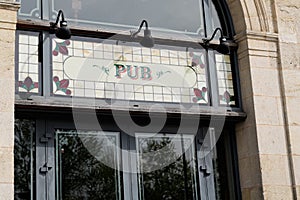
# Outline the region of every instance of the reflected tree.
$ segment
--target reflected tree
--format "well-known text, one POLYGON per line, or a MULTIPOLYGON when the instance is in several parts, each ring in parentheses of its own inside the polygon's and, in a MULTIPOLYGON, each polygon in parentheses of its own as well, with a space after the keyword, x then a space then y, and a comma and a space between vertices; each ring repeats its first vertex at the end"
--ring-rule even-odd
MULTIPOLYGON (((194 199, 193 194, 193 175, 192 162, 188 163, 184 155, 177 154, 175 148, 175 144, 168 137, 164 137, 159 140, 154 140, 144 139, 144 141, 140 140, 140 142, 146 142, 146 145, 142 145, 141 152, 142 154, 140 158, 141 167, 143 171, 150 171, 144 173, 140 175, 141 181, 141 185, 143 192, 144 199, 149 200, 153 200, 157 199, 164 200, 175 200, 194 199), (150 170, 158 167, 156 166, 162 166, 160 169, 153 171, 150 170), (152 152, 151 155, 147 153, 152 152)), ((181 145, 181 142, 178 144, 181 145)))
MULTIPOLYGON (((31 189, 31 176, 32 172, 31 163, 34 160, 31 160, 31 153, 34 149, 34 143, 32 138, 35 132, 35 125, 34 121, 29 120, 25 120, 15 119, 14 130, 15 134, 14 143, 14 191, 16 200, 25 200, 30 199, 31 189)), ((32 158, 33 159, 34 155, 32 158)))
POLYGON ((95 200, 101 199, 106 200, 116 199, 118 186, 117 185, 117 171, 105 165, 97 159, 97 155, 104 157, 114 164, 115 160, 114 155, 115 154, 114 149, 107 146, 104 139, 100 140, 95 136, 79 137, 77 133, 59 134, 59 159, 61 179, 61 194, 64 200, 80 200, 84 199, 95 200), (91 152, 86 149, 84 143, 92 144, 93 148, 91 152))

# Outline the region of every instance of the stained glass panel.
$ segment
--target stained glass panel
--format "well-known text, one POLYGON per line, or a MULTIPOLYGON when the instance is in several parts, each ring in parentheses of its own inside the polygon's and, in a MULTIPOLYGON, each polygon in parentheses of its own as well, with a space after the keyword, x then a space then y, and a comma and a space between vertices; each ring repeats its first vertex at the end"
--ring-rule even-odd
POLYGON ((220 104, 223 105, 235 105, 234 94, 235 96, 234 90, 232 74, 230 58, 230 56, 228 55, 215 54, 216 62, 216 66, 217 70, 219 95, 220 104))
POLYGON ((39 82, 40 68, 38 56, 38 44, 39 40, 38 39, 38 35, 34 33, 25 32, 19 31, 17 37, 18 35, 18 55, 18 60, 18 64, 17 69, 18 67, 17 80, 17 92, 20 93, 36 94, 39 93, 39 82))
POLYGON ((133 44, 128 45, 124 44, 120 45, 114 41, 88 40, 73 36, 72 40, 62 40, 55 38, 52 39, 53 83, 53 95, 60 95, 81 97, 102 98, 110 98, 124 100, 151 101, 178 103, 197 103, 208 104, 207 91, 205 53, 202 49, 189 49, 182 47, 173 47, 157 45, 153 49, 145 48, 133 44))

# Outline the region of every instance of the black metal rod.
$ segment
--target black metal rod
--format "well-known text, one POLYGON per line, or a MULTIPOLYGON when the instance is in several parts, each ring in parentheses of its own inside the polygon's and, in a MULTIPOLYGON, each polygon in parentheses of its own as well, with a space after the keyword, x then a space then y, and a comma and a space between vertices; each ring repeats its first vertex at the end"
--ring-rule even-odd
POLYGON ((212 39, 213 41, 213 39, 215 36, 218 30, 219 30, 221 34, 221 38, 225 37, 223 36, 223 32, 221 28, 217 27, 219 28, 216 28, 211 38, 207 40, 208 39, 204 39, 202 40, 206 43, 209 43, 212 39))
POLYGON ((142 20, 141 24, 140 24, 139 28, 136 32, 132 34, 132 37, 134 37, 140 32, 143 25, 144 23, 147 31, 148 29, 148 22, 146 20, 142 20))
POLYGON ((62 18, 62 21, 65 21, 63 11, 61 10, 59 10, 58 15, 56 21, 54 25, 57 25, 59 20, 60 14, 62 18))

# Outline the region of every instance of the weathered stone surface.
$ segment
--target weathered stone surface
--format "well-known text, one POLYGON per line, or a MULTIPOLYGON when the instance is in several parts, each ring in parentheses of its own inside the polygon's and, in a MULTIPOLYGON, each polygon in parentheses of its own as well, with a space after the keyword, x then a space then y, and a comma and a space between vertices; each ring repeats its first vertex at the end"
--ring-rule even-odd
POLYGON ((14 186, 13 184, 1 183, 0 184, 0 188, 1 200, 13 200, 14 198, 14 186))
POLYGON ((262 125, 258 125, 257 128, 257 134, 258 140, 257 138, 259 149, 259 153, 262 154, 266 154, 273 155, 271 154, 279 155, 283 155, 283 156, 287 155, 286 142, 285 134, 285 130, 283 126, 278 126, 262 125))
POLYGON ((14 180, 13 170, 14 172, 13 163, 13 149, 12 147, 10 148, 0 148, 0 161, 1 165, 0 170, 0 185, 3 183, 7 184, 10 183, 12 184, 14 180))

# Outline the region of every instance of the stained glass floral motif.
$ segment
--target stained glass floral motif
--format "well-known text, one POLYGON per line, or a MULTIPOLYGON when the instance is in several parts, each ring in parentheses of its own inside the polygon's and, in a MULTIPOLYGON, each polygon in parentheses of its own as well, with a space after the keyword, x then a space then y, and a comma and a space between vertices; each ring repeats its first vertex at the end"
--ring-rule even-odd
POLYGON ((34 89, 39 87, 39 86, 38 82, 33 82, 31 78, 30 77, 26 77, 24 81, 20 81, 18 82, 18 86, 24 89, 28 92, 29 92, 34 89))
POLYGON ((58 56, 59 52, 60 53, 63 55, 67 55, 69 54, 67 46, 70 45, 70 41, 68 40, 66 40, 62 42, 58 42, 54 40, 56 44, 56 45, 53 51, 52 50, 52 54, 55 56, 58 56))
POLYGON ((17 48, 18 52, 17 56, 18 60, 17 64, 17 79, 16 81, 17 91, 20 97, 25 99, 32 94, 39 94, 39 89, 41 85, 39 82, 40 70, 40 65, 38 57, 39 57, 38 52, 38 34, 24 31, 18 31, 17 33, 18 40, 18 44, 17 48))
POLYGON ((203 69, 204 67, 205 69, 205 65, 202 59, 203 59, 203 55, 202 53, 198 55, 196 53, 192 52, 190 52, 189 55, 192 59, 191 63, 193 67, 197 66, 201 66, 199 67, 203 69))
POLYGON ((223 95, 220 95, 220 100, 224 102, 228 105, 230 104, 230 102, 234 101, 234 96, 230 95, 231 94, 227 91, 225 91, 223 95))
POLYGON ((202 88, 201 90, 197 88, 194 88, 194 91, 195 97, 192 98, 194 99, 192 99, 194 103, 200 103, 198 102, 202 100, 206 102, 207 102, 206 98, 207 89, 206 87, 202 87, 202 88))
POLYGON ((231 66, 230 57, 231 56, 227 55, 216 54, 215 56, 216 60, 216 64, 218 81, 219 97, 219 101, 221 105, 235 105, 234 90, 232 72, 231 66))
POLYGON ((66 95, 70 96, 105 99, 106 98, 113 98, 123 100, 132 100, 152 102, 156 102, 193 103, 193 97, 199 98, 197 103, 202 104, 208 104, 207 95, 203 90, 203 99, 194 95, 194 88, 200 88, 207 87, 207 79, 205 63, 205 55, 202 49, 188 49, 181 47, 170 47, 166 45, 162 45, 151 49, 128 44, 123 45, 111 40, 99 40, 76 37, 75 39, 65 41, 54 38, 52 40, 53 49, 52 54, 52 73, 55 78, 52 91, 53 95, 66 95), (60 80, 68 80, 68 86, 61 87, 60 80), (186 81, 180 81, 181 79, 186 81))
POLYGON ((69 84, 69 80, 66 79, 60 80, 59 79, 56 75, 54 78, 53 76, 53 80, 56 86, 56 91, 53 93, 59 92, 57 91, 61 91, 67 95, 71 95, 71 90, 68 89, 69 84))

